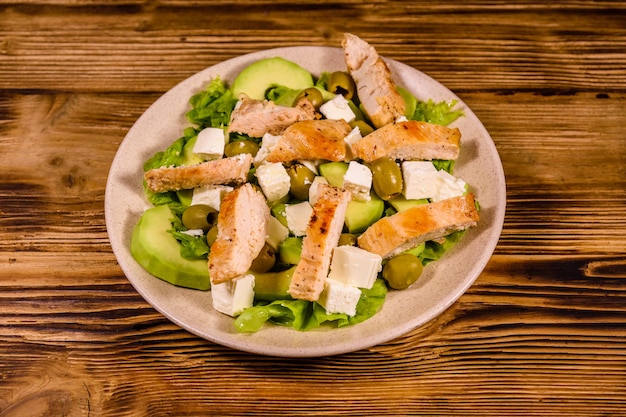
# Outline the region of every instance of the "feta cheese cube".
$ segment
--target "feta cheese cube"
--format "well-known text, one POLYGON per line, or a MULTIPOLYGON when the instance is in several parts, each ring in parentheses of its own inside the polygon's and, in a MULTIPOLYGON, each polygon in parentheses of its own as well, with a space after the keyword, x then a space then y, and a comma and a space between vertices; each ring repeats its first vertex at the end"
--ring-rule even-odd
POLYGON ((268 233, 265 240, 267 244, 271 246, 274 250, 278 249, 279 244, 289 236, 289 229, 282 224, 279 220, 272 216, 270 216, 268 220, 268 233))
POLYGON ((281 136, 277 135, 274 135, 267 133, 262 137, 261 146, 254 159, 254 165, 258 166, 265 162, 265 160, 269 154, 270 154, 277 144, 281 136))
POLYGON ((191 205, 202 204, 208 205, 217 211, 219 211, 221 206, 221 202, 226 194, 234 189, 233 187, 221 185, 208 185, 206 186, 198 187, 193 190, 191 205))
POLYGON ((346 144, 346 148, 347 152, 346 156, 346 160, 350 160, 355 159, 354 154, 352 150, 352 146, 363 138, 359 127, 355 126, 348 135, 343 139, 346 144))
POLYGON ((343 178, 343 188, 349 191, 353 194, 354 199, 361 201, 369 201, 370 197, 370 190, 372 183, 372 172, 368 167, 355 161, 350 161, 348 168, 343 178))
POLYGON ((317 302, 324 307, 329 314, 338 313, 342 313, 353 317, 356 313, 356 307, 361 295, 361 290, 356 287, 331 279, 326 278, 324 288, 317 302))
POLYGON ((280 199, 289 193, 291 180, 284 166, 279 162, 274 163, 265 163, 259 166, 256 170, 256 175, 259 183, 268 201, 272 202, 280 199))
POLYGON ((204 233, 203 229, 190 229, 188 230, 179 232, 193 237, 199 237, 204 235, 204 233))
POLYGON ((353 121, 356 117, 356 116, 350 107, 348 101, 341 94, 337 94, 334 98, 321 105, 319 111, 328 119, 338 120, 343 119, 347 122, 353 121))
POLYGON ((405 161, 402 165, 403 176, 404 180, 404 196, 408 199, 416 199, 427 198, 436 201, 463 195, 466 189, 466 183, 461 179, 454 176, 443 170, 438 171, 430 161, 405 161))
POLYGON ((313 208, 309 202, 305 201, 300 203, 286 205, 285 212, 288 228, 296 237, 303 236, 306 234, 306 229, 310 218, 313 212, 313 208))
POLYGON ((225 142, 225 134, 223 129, 219 128, 207 127, 200 131, 197 136, 196 142, 193 148, 193 152, 197 154, 205 160, 212 160, 222 158, 224 152, 225 142))
POLYGON ((321 176, 316 176, 312 182, 310 187, 309 190, 309 204, 314 205, 319 195, 319 185, 322 184, 328 184, 328 180, 325 177, 321 176))
POLYGON ((431 198, 436 195, 439 184, 437 170, 430 161, 406 161, 402 163, 402 170, 404 185, 404 195, 406 199, 414 199, 431 198))
POLYGON ((349 145, 351 145, 357 142, 362 139, 362 135, 358 126, 355 126, 348 135, 344 138, 344 142, 349 145))
POLYGON ((413 199, 428 198, 434 201, 438 201, 463 195, 467 184, 462 179, 458 178, 443 170, 438 171, 430 161, 406 161, 402 163, 402 175, 404 178, 404 196, 409 200, 413 199))
POLYGON ((334 248, 328 279, 329 278, 355 287, 371 289, 378 275, 382 268, 382 256, 367 251, 358 247, 345 245, 334 248))
POLYGON ((218 311, 233 317, 239 315, 244 309, 253 306, 255 278, 253 274, 248 274, 223 283, 215 284, 211 285, 211 291, 213 303, 213 308, 218 311))
POLYGON ((466 185, 467 185, 465 181, 450 174, 444 170, 439 170, 438 173, 440 184, 437 195, 433 197, 433 201, 438 201, 463 195, 466 190, 466 185))
POLYGON ((402 115, 397 118, 396 117, 395 123, 399 123, 408 121, 407 117, 403 115, 402 115))

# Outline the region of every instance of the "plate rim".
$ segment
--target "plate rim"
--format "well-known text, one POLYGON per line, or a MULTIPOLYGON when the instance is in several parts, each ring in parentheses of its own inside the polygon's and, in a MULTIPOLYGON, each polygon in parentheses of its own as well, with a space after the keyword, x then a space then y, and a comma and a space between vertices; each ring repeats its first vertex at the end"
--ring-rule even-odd
MULTIPOLYGON (((454 93, 438 81, 419 70, 400 61, 382 57, 393 69, 400 69, 404 72, 413 72, 437 87, 449 98, 457 100, 465 114, 464 118, 471 118, 478 123, 473 127, 479 129, 484 141, 480 144, 489 148, 492 159, 494 174, 498 179, 498 192, 501 196, 496 204, 492 222, 487 229, 491 236, 479 262, 469 269, 462 284, 441 303, 431 310, 428 318, 414 321, 393 328, 376 337, 370 335, 362 340, 351 340, 349 345, 278 347, 270 347, 254 344, 254 335, 234 333, 227 337, 220 337, 206 333, 193 326, 153 299, 150 294, 133 276, 133 271, 126 262, 128 258, 128 251, 118 237, 112 236, 119 226, 111 201, 115 198, 113 187, 116 183, 113 170, 121 164, 121 152, 134 137, 135 131, 146 118, 149 113, 175 96, 180 89, 188 88, 221 67, 243 67, 248 63, 267 56, 290 56, 304 51, 335 54, 342 50, 336 47, 307 45, 273 48, 252 52, 234 57, 210 66, 184 79, 159 97, 149 106, 133 124, 120 144, 111 164, 105 190, 105 221, 111 247, 120 267, 131 284, 144 300, 171 322, 197 336, 217 344, 241 351, 260 355, 295 358, 329 356, 362 350, 387 342, 402 336, 439 316, 459 299, 473 284, 483 271, 494 252, 501 235, 506 208, 506 186, 503 167, 493 139, 482 123, 469 107, 454 93)), ((298 332, 292 329, 279 328, 283 331, 292 332, 306 336, 310 332, 298 332)), ((349 327, 355 328, 368 322, 368 321, 349 327)), ((345 329, 332 329, 334 333, 345 329)), ((175 289, 181 289, 165 283, 175 289)), ((259 331, 266 332, 268 328, 259 331)), ((230 321, 235 320, 226 316, 230 321)), ((150 205, 146 202, 146 209, 150 205)), ((205 83, 211 80, 206 78, 205 83)))

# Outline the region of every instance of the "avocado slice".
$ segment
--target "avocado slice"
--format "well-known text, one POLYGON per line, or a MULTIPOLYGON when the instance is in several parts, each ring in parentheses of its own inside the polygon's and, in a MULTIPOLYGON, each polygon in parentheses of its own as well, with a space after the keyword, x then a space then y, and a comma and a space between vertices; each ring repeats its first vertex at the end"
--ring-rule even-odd
POLYGON ((322 164, 318 167, 319 173, 327 180, 330 185, 337 187, 343 187, 343 178, 348 169, 348 163, 342 162, 328 162, 322 164))
POLYGON ((282 241, 279 245, 278 250, 280 260, 286 264, 295 265, 299 263, 301 257, 302 247, 302 238, 296 237, 288 237, 282 241))
POLYGON ((372 224, 381 218, 385 209, 384 201, 377 195, 373 191, 370 194, 370 200, 364 201, 353 200, 348 203, 345 218, 345 224, 350 234, 351 233, 360 233, 364 231, 372 224))
POLYGON ((428 204, 428 199, 415 199, 407 200, 403 195, 400 195, 388 201, 391 205, 397 212, 401 212, 413 207, 425 204, 428 204))
POLYGON ((231 90, 236 97, 243 92, 252 99, 263 100, 267 89, 276 85, 281 85, 296 90, 300 90, 314 86, 312 74, 297 64, 293 62, 280 57, 272 57, 259 60, 251 64, 242 70, 233 82, 231 90))
POLYGON ((208 290, 210 286, 207 260, 191 260, 182 257, 180 253, 180 245, 174 236, 166 231, 172 228, 170 220, 175 216, 167 205, 159 205, 146 210, 135 227, 131 237, 131 253, 138 263, 151 274, 174 285, 200 290, 208 290))
POLYGON ((255 299, 268 301, 292 299, 288 292, 295 267, 279 272, 258 273, 252 272, 255 277, 255 285, 254 289, 255 295, 255 299))
POLYGON ((183 147, 183 151, 181 165, 192 165, 199 164, 205 161, 197 154, 193 152, 194 147, 197 140, 197 136, 195 136, 188 140, 183 147))

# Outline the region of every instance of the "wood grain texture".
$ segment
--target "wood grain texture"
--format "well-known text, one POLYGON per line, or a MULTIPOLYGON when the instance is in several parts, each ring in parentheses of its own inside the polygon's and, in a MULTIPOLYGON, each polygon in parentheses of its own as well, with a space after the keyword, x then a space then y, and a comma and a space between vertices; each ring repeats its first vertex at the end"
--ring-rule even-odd
POLYGON ((2 0, 0 4, 0 249, 0 416, 321 416, 402 415, 475 416, 626 416, 626 3, 617 1, 511 2, 287 1, 142 1, 57 0, 49 2, 2 0), (507 181, 507 212, 502 236, 492 259, 474 285, 441 316, 389 343, 349 354, 304 360, 261 357, 224 348, 189 334, 164 318, 142 299, 123 275, 110 248, 104 220, 104 193, 109 167, 125 133, 154 100, 183 79, 224 59, 267 48, 298 45, 337 45, 343 31, 351 31, 375 44, 380 53, 418 68, 447 85, 469 105, 489 131, 501 156, 507 181))

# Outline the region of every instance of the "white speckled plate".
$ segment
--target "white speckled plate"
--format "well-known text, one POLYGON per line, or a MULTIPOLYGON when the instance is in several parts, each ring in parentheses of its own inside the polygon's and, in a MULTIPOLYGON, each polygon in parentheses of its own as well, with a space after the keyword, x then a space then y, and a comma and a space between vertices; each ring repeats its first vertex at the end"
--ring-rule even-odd
POLYGON ((110 169, 105 198, 106 224, 113 250, 122 269, 136 290, 156 309, 173 322, 194 334, 216 343, 243 351, 266 355, 288 357, 312 357, 339 354, 363 349, 392 340, 431 320, 453 304, 472 284, 482 271, 493 253, 501 232, 505 213, 505 180, 499 156, 490 135, 472 111, 454 94, 435 80, 411 67, 393 60, 387 60, 396 82, 410 90, 420 99, 447 100, 456 99, 466 115, 452 124, 462 130, 462 154, 455 167, 455 174, 469 183, 481 207, 479 225, 466 233, 459 244, 439 261, 428 265, 417 283, 404 291, 390 291, 382 310, 374 317, 360 324, 340 329, 327 329, 303 332, 268 324, 256 334, 240 334, 235 331, 232 318, 213 310, 210 293, 175 287, 148 274, 130 255, 130 238, 132 229, 148 205, 142 190, 142 163, 156 152, 169 146, 189 124, 185 117, 189 98, 204 87, 216 75, 229 82, 246 66, 261 58, 280 56, 298 63, 316 75, 323 71, 345 70, 342 49, 329 47, 290 47, 262 51, 234 58, 206 69, 183 81, 161 97, 138 119, 121 144, 110 169))

